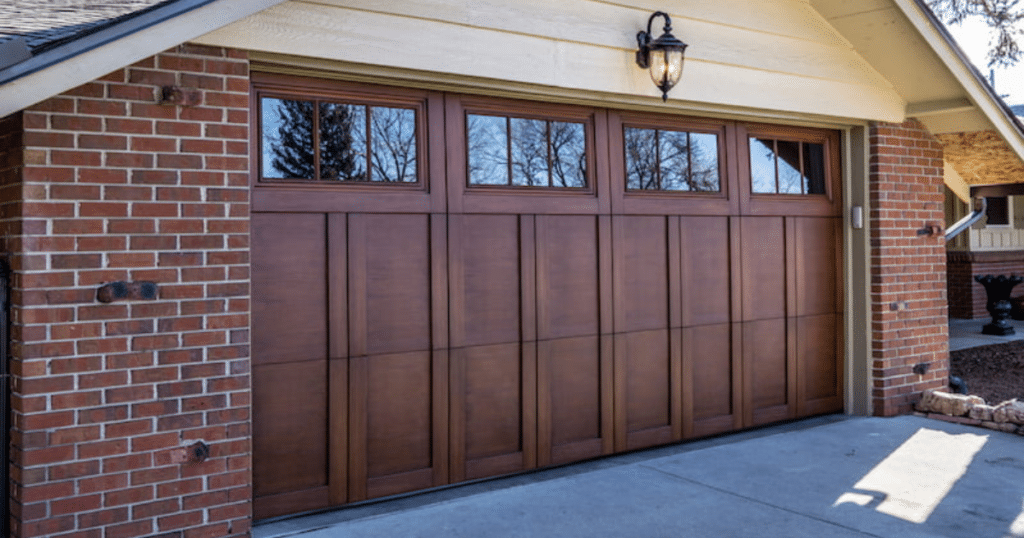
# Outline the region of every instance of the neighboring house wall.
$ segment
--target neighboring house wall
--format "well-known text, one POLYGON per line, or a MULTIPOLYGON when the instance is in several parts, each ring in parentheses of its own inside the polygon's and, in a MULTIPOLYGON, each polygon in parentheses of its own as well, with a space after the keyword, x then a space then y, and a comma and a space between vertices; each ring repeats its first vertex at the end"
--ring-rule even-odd
MULTIPOLYGON (((987 296, 984 287, 973 279, 977 275, 1017 275, 1024 276, 1024 250, 1010 250, 1008 251, 952 251, 947 254, 948 270, 948 285, 950 318, 974 319, 991 317, 986 308, 987 296)), ((1017 286, 1011 295, 1019 298, 1024 292, 1024 286, 1017 286)), ((1013 313, 1015 317, 1019 317, 1019 306, 1013 313)))
POLYGON ((943 235, 918 235, 925 225, 943 223, 943 147, 914 119, 901 124, 873 124, 871 131, 871 169, 870 173, 871 223, 872 370, 874 414, 891 415, 910 411, 912 403, 923 389, 945 387, 948 375, 948 342, 945 248, 943 235), (912 370, 918 364, 927 365, 927 373, 920 375, 912 370))
MULTIPOLYGON (((947 248, 948 291, 949 297, 949 314, 951 318, 974 319, 991 317, 986 308, 987 297, 984 287, 974 280, 974 276, 991 275, 1024 275, 1024 197, 1009 197, 1011 226, 987 226, 984 219, 950 242, 947 248)), ((948 224, 967 212, 964 204, 951 204, 947 201, 946 218, 948 224)), ((1024 286, 1018 286, 1011 295, 1018 297, 1024 295, 1024 286)), ((1021 317, 1020 308, 1014 310, 1014 317, 1021 317)))
POLYGON ((13 256, 14 281, 13 304, 13 536, 247 536, 250 522, 248 139, 248 61, 244 53, 184 45, 37 104, 22 114, 24 151, 17 148, 18 115, 5 120, 0 161, 15 167, 0 172, 3 199, 25 201, 3 205, 5 244, 13 256), (154 281, 160 286, 158 299, 97 302, 97 288, 112 281, 154 281), (159 86, 175 84, 202 90, 202 105, 185 107, 156 105, 159 86), (201 440, 210 446, 210 458, 202 463, 176 463, 175 451, 201 440))

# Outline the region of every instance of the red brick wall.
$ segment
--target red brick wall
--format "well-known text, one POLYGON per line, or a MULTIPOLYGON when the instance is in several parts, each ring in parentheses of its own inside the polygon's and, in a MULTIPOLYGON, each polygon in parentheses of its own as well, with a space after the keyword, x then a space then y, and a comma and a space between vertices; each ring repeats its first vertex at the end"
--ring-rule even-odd
POLYGON ((942 225, 944 218, 943 170, 942 147, 918 121, 910 120, 902 124, 874 124, 871 129, 870 192, 871 209, 872 393, 874 414, 886 416, 908 412, 922 390, 929 388, 946 386, 948 377, 948 328, 946 290, 946 260, 945 241, 942 235, 923 235, 918 232, 929 225, 942 225), (913 372, 914 365, 926 365, 927 373, 920 375, 913 372))
MULTIPOLYGON (((979 319, 991 318, 986 308, 987 296, 984 287, 973 279, 978 275, 1015 275, 1024 276, 1024 251, 1014 251, 949 252, 947 256, 948 294, 950 317, 965 319, 979 319)), ((1024 297, 1024 285, 1018 285, 1012 292, 1012 297, 1024 297)))
POLYGON ((244 53, 184 45, 38 104, 23 113, 23 167, 1 176, 24 196, 24 204, 2 213, 14 270, 13 311, 14 328, 13 537, 246 536, 250 525, 249 265, 248 210, 248 63, 244 53), (160 286, 158 299, 99 303, 97 287, 115 281, 154 281, 160 286), (158 105, 159 86, 173 84, 201 90, 202 102, 195 106, 158 105), (199 440, 209 444, 212 456, 203 463, 174 463, 172 453, 199 440))

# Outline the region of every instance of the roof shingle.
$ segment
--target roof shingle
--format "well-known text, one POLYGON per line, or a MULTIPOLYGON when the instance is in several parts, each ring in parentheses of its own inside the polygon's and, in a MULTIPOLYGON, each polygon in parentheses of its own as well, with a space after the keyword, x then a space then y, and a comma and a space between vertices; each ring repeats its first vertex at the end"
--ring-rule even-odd
POLYGON ((178 0, 8 0, 0 4, 0 43, 22 35, 34 55, 38 53, 95 31, 126 18, 132 17, 159 5, 172 3, 178 0))

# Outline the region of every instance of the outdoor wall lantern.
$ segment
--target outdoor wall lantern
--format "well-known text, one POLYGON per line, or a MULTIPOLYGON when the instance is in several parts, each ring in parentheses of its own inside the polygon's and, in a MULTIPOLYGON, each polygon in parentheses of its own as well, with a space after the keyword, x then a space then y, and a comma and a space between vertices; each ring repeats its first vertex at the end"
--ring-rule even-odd
POLYGON ((646 32, 642 31, 637 34, 639 49, 636 54, 636 62, 641 68, 649 69, 650 75, 655 84, 662 92, 663 101, 667 101, 667 93, 679 80, 681 76, 685 50, 688 46, 671 34, 671 20, 666 13, 658 11, 652 14, 649 19, 646 32), (653 20, 661 15, 665 21, 662 35, 652 41, 651 28, 653 20))

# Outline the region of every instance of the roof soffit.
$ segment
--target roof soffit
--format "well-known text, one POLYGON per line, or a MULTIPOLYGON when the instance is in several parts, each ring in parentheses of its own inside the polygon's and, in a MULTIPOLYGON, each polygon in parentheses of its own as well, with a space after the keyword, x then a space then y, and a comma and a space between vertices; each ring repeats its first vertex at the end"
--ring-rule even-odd
POLYGON ((966 182, 973 185, 1001 183, 1024 182, 1024 136, 1021 125, 994 93, 939 22, 919 0, 810 0, 816 9, 851 42, 855 49, 892 83, 897 92, 908 101, 906 115, 920 120, 943 145, 946 160, 966 182))

